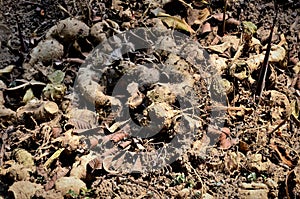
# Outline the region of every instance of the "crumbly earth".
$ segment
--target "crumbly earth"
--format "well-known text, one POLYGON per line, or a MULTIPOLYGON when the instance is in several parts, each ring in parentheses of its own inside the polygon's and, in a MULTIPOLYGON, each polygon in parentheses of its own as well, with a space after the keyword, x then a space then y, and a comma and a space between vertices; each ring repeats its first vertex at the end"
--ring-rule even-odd
MULTIPOLYGON (((300 66, 299 62, 300 42, 300 4, 297 0, 275 2, 267 0, 227 0, 225 35, 222 28, 224 2, 218 0, 202 1, 198 0, 150 1, 120 0, 71 1, 67 0, 25 1, 7 0, 0 3, 0 198, 80 198, 300 198, 299 154, 300 150, 300 66), (86 76, 81 76, 86 58, 99 43, 115 34, 138 27, 152 27, 171 31, 175 30, 200 43, 210 56, 212 62, 200 62, 205 69, 212 67, 221 78, 215 81, 205 82, 205 74, 198 71, 194 62, 198 56, 186 56, 185 60, 165 51, 141 50, 123 55, 120 60, 108 64, 97 60, 86 76), (179 143, 188 142, 188 149, 172 162, 155 171, 147 172, 142 169, 134 173, 122 172, 115 167, 125 168, 124 156, 141 151, 150 152, 161 146, 168 146, 168 142, 178 134, 179 143), (196 114, 179 112, 178 101, 185 98, 175 89, 158 78, 158 82, 145 85, 136 85, 133 78, 132 82, 122 82, 122 75, 138 65, 143 68, 133 73, 147 81, 160 71, 159 64, 170 65, 187 77, 182 84, 192 88, 199 100, 195 101, 196 114), (132 133, 125 120, 117 121, 113 117, 118 113, 115 108, 124 97, 111 97, 115 85, 128 90, 128 102, 131 119, 140 125, 151 124, 151 113, 161 120, 162 130, 150 139, 132 133), (259 99, 256 90, 276 10, 277 16, 272 39, 272 45, 264 91, 259 99), (187 128, 178 129, 178 118, 185 118, 185 126, 196 128, 193 141, 186 141, 184 134, 187 128), (105 146, 109 144, 108 149, 100 154, 95 151, 99 145, 105 146), (212 100, 218 98, 225 93, 224 104, 212 100), (119 158, 112 155, 121 149, 126 152, 119 158), (97 77, 99 62, 102 67, 103 77, 97 77), (93 111, 86 110, 91 104, 81 102, 92 101, 93 111), (18 184, 26 184, 30 189, 23 190, 18 184), (140 65, 147 64, 152 66, 146 70, 140 65), (86 89, 83 97, 79 87, 86 89), (51 50, 44 46, 48 42, 51 50)), ((109 49, 119 41, 115 38, 109 45, 103 45, 103 49, 109 49)), ((173 37, 168 37, 164 44, 171 46, 173 37)), ((165 79, 174 80, 167 73, 165 79)), ((199 52, 192 48, 186 52, 199 52)), ((139 159, 142 164, 146 162, 143 158, 139 159)), ((135 168, 143 168, 136 163, 135 168)), ((146 41, 139 38, 141 43, 146 41)))

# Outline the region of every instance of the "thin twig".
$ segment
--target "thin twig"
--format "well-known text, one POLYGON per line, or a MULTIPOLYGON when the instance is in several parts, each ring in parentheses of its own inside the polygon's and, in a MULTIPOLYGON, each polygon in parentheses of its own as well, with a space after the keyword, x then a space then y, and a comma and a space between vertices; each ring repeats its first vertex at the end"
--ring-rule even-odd
POLYGON ((223 15, 222 30, 222 37, 225 33, 225 31, 226 17, 227 3, 227 0, 224 0, 224 8, 223 15))
POLYGON ((277 125, 277 127, 267 134, 272 134, 276 131, 282 126, 286 123, 289 118, 289 116, 287 116, 281 123, 277 125))
POLYGON ((19 3, 22 5, 33 5, 41 7, 43 7, 43 5, 39 3, 35 2, 27 1, 23 1, 19 3))
POLYGON ((17 25, 18 35, 20 40, 21 46, 21 51, 24 52, 28 52, 28 49, 25 43, 21 29, 20 22, 19 24, 19 19, 20 18, 16 17, 17 21, 17 25))
POLYGON ((193 9, 192 5, 191 4, 190 2, 189 4, 187 3, 183 0, 177 0, 180 2, 185 6, 190 7, 188 8, 193 9))
POLYGON ((261 68, 257 85, 256 92, 256 96, 259 96, 259 100, 258 104, 260 104, 262 93, 265 87, 265 83, 266 77, 268 70, 269 66, 268 61, 269 61, 269 57, 271 49, 272 37, 275 25, 277 21, 278 10, 277 7, 276 0, 274 0, 275 18, 274 16, 273 23, 271 29, 271 31, 268 40, 268 44, 262 67, 261 68))
POLYGON ((59 9, 60 9, 71 17, 74 17, 69 11, 60 4, 57 5, 59 9))

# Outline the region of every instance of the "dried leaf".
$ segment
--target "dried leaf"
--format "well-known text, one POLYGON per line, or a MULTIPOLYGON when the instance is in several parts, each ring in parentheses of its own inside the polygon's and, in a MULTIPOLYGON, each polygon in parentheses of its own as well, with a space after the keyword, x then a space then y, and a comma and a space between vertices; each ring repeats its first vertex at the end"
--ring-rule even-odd
POLYGON ((128 137, 130 135, 128 133, 121 130, 122 131, 119 131, 113 134, 113 135, 111 139, 114 143, 116 143, 128 137))
POLYGON ((289 167, 293 167, 294 165, 292 161, 285 156, 285 154, 283 154, 279 148, 275 143, 271 143, 270 145, 270 149, 271 147, 276 152, 283 164, 287 165, 289 167))
MULTIPOLYGON (((221 22, 222 20, 223 22, 223 13, 217 13, 213 15, 212 14, 212 18, 213 18, 221 22)), ((228 15, 226 13, 225 18, 226 21, 228 19, 228 15)))
POLYGON ((228 59, 220 56, 216 54, 211 54, 210 57, 210 59, 214 67, 215 67, 218 74, 223 74, 223 73, 228 67, 227 63, 228 59))
POLYGON ((225 150, 230 148, 232 145, 232 144, 229 138, 228 139, 225 133, 222 133, 219 138, 220 148, 221 149, 225 149, 225 150))
MULTIPOLYGON (((104 159, 102 165, 104 170, 110 174, 115 175, 119 173, 120 172, 116 170, 112 170, 111 168, 113 165, 114 167, 117 162, 113 162, 113 158, 114 158, 113 156, 109 156, 105 158, 104 159)), ((122 157, 119 158, 119 161, 121 161, 120 159, 122 159, 122 157)), ((116 161, 115 159, 114 161, 116 161)))
POLYGON ((270 55, 269 60, 269 62, 279 62, 283 61, 286 55, 286 49, 285 51, 284 47, 277 45, 275 45, 271 47, 270 55))
MULTIPOLYGON (((134 172, 140 172, 143 170, 138 171, 136 170, 140 168, 134 168, 132 167, 135 165, 133 164, 140 160, 136 159, 139 158, 141 158, 135 154, 137 153, 121 150, 123 151, 118 150, 115 154, 107 156, 103 159, 103 169, 107 172, 114 175, 124 172, 128 171, 133 172, 133 170, 134 169, 134 172), (127 159, 127 157, 132 157, 129 159, 127 159)), ((139 166, 141 165, 136 165, 139 166)))
POLYGON ((197 24, 198 25, 202 25, 202 24, 207 18, 210 14, 210 12, 208 8, 205 8, 201 10, 195 9, 190 9, 188 10, 188 14, 187 21, 189 25, 197 24))
POLYGON ((50 168, 49 167, 54 160, 58 158, 59 158, 60 154, 64 151, 64 148, 60 148, 62 149, 58 149, 44 164, 45 169, 46 168, 50 168))
POLYGON ((174 27, 172 28, 183 30, 188 32, 192 34, 196 33, 195 32, 185 21, 177 17, 168 15, 168 14, 163 13, 159 12, 157 16, 165 23, 170 27, 174 27))
POLYGON ((129 122, 130 120, 129 118, 128 120, 121 122, 116 122, 111 126, 110 127, 106 124, 105 123, 107 130, 109 130, 111 133, 114 132, 121 126, 129 122))
POLYGON ((26 103, 35 97, 31 88, 27 90, 23 98, 23 102, 26 103))
POLYGON ((14 70, 15 65, 7 65, 9 66, 4 67, 6 68, 0 69, 0 76, 6 73, 8 73, 12 72, 13 68, 14 70))
POLYGON ((73 127, 74 128, 77 130, 82 129, 89 129, 94 128, 97 124, 97 117, 95 112, 87 109, 76 109, 74 108, 69 111, 68 116, 70 118, 68 122, 64 127, 67 128, 73 127))
POLYGON ((43 90, 43 94, 47 99, 56 100, 61 100, 63 98, 67 88, 66 87, 64 84, 54 84, 50 83, 52 84, 47 84, 45 88, 43 90))
POLYGON ((133 109, 137 108, 138 106, 142 104, 144 97, 145 97, 144 94, 138 91, 139 92, 134 93, 128 98, 128 102, 127 103, 130 108, 133 109))
POLYGON ((62 142, 62 146, 65 147, 69 146, 71 148, 69 149, 73 151, 80 147, 80 141, 83 136, 74 135, 71 133, 73 133, 72 129, 69 130, 64 133, 64 134, 63 138, 59 137, 58 139, 57 137, 57 140, 62 142))
POLYGON ((294 100, 295 101, 292 101, 290 105, 291 109, 291 115, 293 119, 297 124, 299 127, 300 125, 300 117, 298 116, 300 116, 299 112, 300 113, 298 101, 294 100))
POLYGON ((10 109, 3 107, 5 106, 0 106, 0 122, 2 118, 3 119, 6 119, 4 120, 13 122, 15 120, 16 116, 16 112, 10 109))
POLYGON ((230 35, 224 35, 221 39, 221 41, 225 43, 225 42, 229 42, 231 46, 229 47, 232 47, 236 52, 238 48, 239 47, 241 42, 240 38, 236 37, 238 36, 230 35))
POLYGON ((223 53, 231 46, 230 42, 224 42, 224 43, 217 45, 212 45, 207 47, 203 47, 209 50, 217 52, 222 54, 223 53))
POLYGON ((112 0, 112 1, 111 5, 112 3, 111 9, 117 10, 118 11, 123 10, 122 1, 120 0, 112 0))
POLYGON ((226 20, 226 24, 232 24, 236 26, 240 26, 241 22, 239 20, 232 18, 230 18, 226 20))
POLYGON ((207 33, 212 31, 211 24, 207 22, 203 24, 202 27, 202 33, 201 31, 202 34, 207 33))
POLYGON ((241 164, 240 162, 241 158, 245 159, 245 157, 242 153, 238 152, 239 153, 233 152, 228 152, 225 157, 224 159, 224 163, 226 171, 229 173, 231 173, 239 169, 239 165, 241 164))
POLYGON ((233 63, 229 70, 231 75, 239 79, 239 80, 243 80, 249 78, 251 75, 251 69, 249 69, 248 64, 243 61, 235 61, 237 62, 233 63))
POLYGON ((293 67, 293 72, 294 70, 295 74, 299 74, 300 72, 300 62, 296 62, 298 63, 293 67))
POLYGON ((70 118, 68 122, 64 125, 65 130, 66 129, 75 128, 73 129, 77 131, 75 132, 80 132, 81 130, 92 129, 93 127, 93 125, 92 124, 88 122, 83 120, 84 119, 70 118))
POLYGON ((209 1, 203 0, 194 0, 192 1, 194 6, 198 7, 202 7, 206 5, 209 5, 210 4, 209 1))
POLYGON ((62 167, 58 165, 52 172, 52 176, 50 180, 49 180, 45 186, 45 190, 47 191, 53 188, 55 184, 56 181, 60 178, 65 176, 69 173, 70 169, 66 167, 62 167))
POLYGON ((93 169, 91 170, 98 170, 102 169, 102 163, 103 161, 101 157, 97 157, 95 158, 90 161, 89 161, 88 165, 93 169))

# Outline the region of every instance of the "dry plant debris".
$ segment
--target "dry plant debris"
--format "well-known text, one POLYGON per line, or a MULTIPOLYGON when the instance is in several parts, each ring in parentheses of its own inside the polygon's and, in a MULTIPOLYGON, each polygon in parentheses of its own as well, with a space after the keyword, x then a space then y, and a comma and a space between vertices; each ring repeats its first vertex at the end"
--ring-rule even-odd
POLYGON ((204 0, 104 1, 30 1, 17 2, 10 0, 0 2, 0 188, 0 198, 212 198, 298 198, 300 190, 299 169, 300 137, 300 72, 299 53, 300 49, 299 2, 293 0, 285 2, 260 0, 256 1, 204 0), (262 84, 258 74, 264 68, 266 56, 269 65, 264 80, 260 103, 255 100, 255 90, 262 84), (166 166, 157 170, 146 166, 154 163, 157 148, 161 149, 161 156, 168 146, 171 152, 158 160, 166 166), (173 146, 167 141, 177 136, 179 145, 190 144, 185 150, 173 146), (201 45, 195 45, 182 38, 176 38, 176 30, 201 45), (170 155, 182 154, 170 164, 165 164, 170 155), (195 131, 195 138, 191 143, 186 134, 191 131, 195 131), (136 133, 132 127, 134 123, 141 126, 143 131, 136 133), (191 104, 192 110, 178 105, 181 101, 191 104), (270 30, 275 11, 279 14, 273 25, 273 36, 270 30), (144 27, 151 32, 134 31, 139 27, 144 27), (136 42, 148 48, 139 50, 136 46, 136 42), (148 155, 135 156, 142 152, 148 152, 148 155), (188 97, 191 92, 195 93, 195 98, 188 97), (224 97, 224 101, 213 100, 224 97), (159 134, 152 133, 159 128, 159 134), (143 137, 140 133, 151 134, 143 137), (127 157, 135 161, 125 161, 127 157), (131 33, 122 35, 126 30, 131 33), (114 60, 110 59, 113 51, 114 60))

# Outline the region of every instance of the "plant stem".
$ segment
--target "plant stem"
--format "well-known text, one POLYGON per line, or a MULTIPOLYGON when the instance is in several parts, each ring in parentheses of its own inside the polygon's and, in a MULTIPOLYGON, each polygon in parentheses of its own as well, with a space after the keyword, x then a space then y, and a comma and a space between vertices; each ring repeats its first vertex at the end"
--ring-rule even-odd
POLYGON ((269 57, 271 49, 272 37, 275 25, 277 21, 277 14, 278 14, 276 1, 274 1, 275 15, 273 21, 273 23, 271 29, 270 35, 269 35, 267 48, 263 63, 261 68, 257 85, 256 91, 256 95, 259 96, 259 100, 258 104, 260 104, 262 93, 265 87, 265 83, 266 77, 268 70, 269 66, 268 61, 269 61, 269 57))
POLYGON ((222 37, 225 33, 225 26, 226 18, 225 20, 226 16, 227 4, 227 0, 224 0, 224 6, 223 15, 222 30, 222 37))

